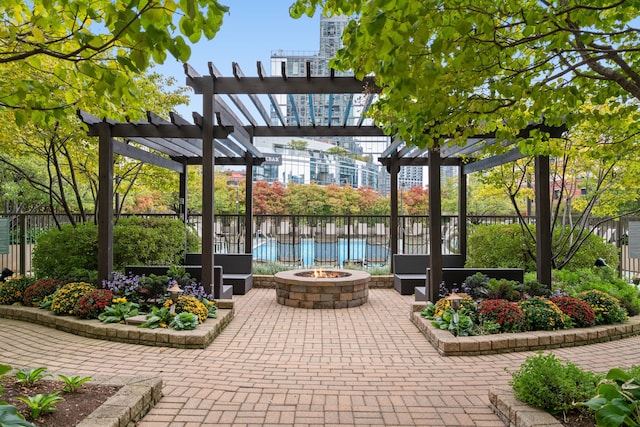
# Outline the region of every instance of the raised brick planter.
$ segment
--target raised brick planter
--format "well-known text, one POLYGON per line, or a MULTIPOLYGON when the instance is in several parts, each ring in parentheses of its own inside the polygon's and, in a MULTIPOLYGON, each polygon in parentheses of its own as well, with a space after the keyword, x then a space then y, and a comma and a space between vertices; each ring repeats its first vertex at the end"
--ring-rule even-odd
POLYGON ((420 313, 425 307, 425 303, 413 303, 411 309, 410 317, 412 321, 442 356, 480 355, 522 351, 532 351, 575 346, 604 342, 640 335, 640 316, 636 316, 623 323, 604 325, 587 328, 577 328, 552 331, 537 331, 517 333, 511 333, 466 337, 456 337, 448 331, 441 330, 432 325, 432 321, 421 317, 420 313))
POLYGON ((84 337, 143 345, 165 347, 202 349, 207 347, 214 339, 232 320, 234 313, 232 301, 220 300, 218 304, 218 319, 208 319, 194 330, 188 331, 178 331, 171 329, 159 328, 155 329, 139 328, 135 325, 107 323, 103 323, 98 320, 83 320, 73 316, 57 316, 50 311, 32 307, 0 305, 0 317, 35 323, 84 337))

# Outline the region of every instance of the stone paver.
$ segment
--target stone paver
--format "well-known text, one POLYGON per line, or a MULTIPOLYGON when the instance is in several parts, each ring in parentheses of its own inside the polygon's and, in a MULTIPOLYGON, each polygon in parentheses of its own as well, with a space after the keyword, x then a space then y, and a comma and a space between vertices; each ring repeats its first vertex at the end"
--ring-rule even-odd
MULTIPOLYGON (((253 289, 245 296, 235 296, 235 318, 209 347, 203 350, 151 347, 90 339, 19 321, 0 319, 0 362, 17 367, 46 367, 52 371, 81 375, 159 375, 163 381, 163 397, 139 423, 139 427, 160 427, 264 425, 286 425, 496 426, 504 425, 488 406, 490 388, 507 385, 512 371, 516 370, 531 352, 476 356, 441 357, 408 318, 413 296, 402 296, 392 289, 371 289, 368 304, 355 308, 335 310, 310 310, 277 305, 274 289, 253 289)), ((640 336, 612 342, 553 350, 558 357, 570 360, 587 369, 605 371, 610 367, 640 364, 640 336)))

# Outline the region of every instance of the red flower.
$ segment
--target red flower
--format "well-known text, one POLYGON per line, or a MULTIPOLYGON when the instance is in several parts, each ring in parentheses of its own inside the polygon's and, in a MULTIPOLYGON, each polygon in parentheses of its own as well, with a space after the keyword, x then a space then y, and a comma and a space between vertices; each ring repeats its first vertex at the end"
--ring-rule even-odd
POLYGON ((576 327, 587 327, 595 325, 596 317, 594 310, 584 301, 574 298, 566 296, 562 296, 551 299, 560 309, 564 313, 569 316, 574 320, 576 327))

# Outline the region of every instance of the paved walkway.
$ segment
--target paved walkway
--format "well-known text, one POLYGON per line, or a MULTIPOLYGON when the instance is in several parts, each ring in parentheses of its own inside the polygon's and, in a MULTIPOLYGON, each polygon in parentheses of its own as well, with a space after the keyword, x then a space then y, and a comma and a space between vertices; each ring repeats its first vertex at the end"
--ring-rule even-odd
MULTIPOLYGON (((0 362, 17 367, 45 366, 50 370, 68 374, 160 375, 164 383, 164 397, 141 421, 139 427, 180 426, 268 425, 449 426, 504 426, 488 407, 488 388, 507 384, 510 378, 508 371, 516 370, 529 353, 466 357, 440 357, 408 318, 412 296, 402 296, 392 289, 371 289, 369 303, 357 308, 337 310, 315 310, 295 309, 277 305, 274 289, 254 289, 244 296, 234 296, 236 311, 235 319, 205 351, 148 347, 89 339, 18 321, 0 319, 0 362)), ((568 359, 588 369, 606 371, 609 367, 640 364, 640 336, 625 340, 553 351, 562 359, 568 359)))

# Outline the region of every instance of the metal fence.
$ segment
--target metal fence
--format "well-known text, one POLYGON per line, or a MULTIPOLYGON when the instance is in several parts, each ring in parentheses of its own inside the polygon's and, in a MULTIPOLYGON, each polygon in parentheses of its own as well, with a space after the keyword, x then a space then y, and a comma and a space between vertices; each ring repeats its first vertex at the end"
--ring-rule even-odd
MULTIPOLYGON (((254 215, 252 247, 249 251, 245 246, 246 229, 243 215, 222 214, 216 215, 214 244, 216 253, 237 253, 252 252, 256 261, 273 261, 305 266, 314 265, 342 266, 346 263, 365 265, 387 265, 390 261, 390 217, 383 215, 376 216, 340 215, 254 215)), ((50 214, 20 214, 15 215, 0 215, 10 219, 9 253, 0 254, 0 268, 6 267, 16 272, 31 272, 31 258, 37 235, 57 224, 50 214)), ((628 243, 629 222, 640 221, 639 217, 625 217, 618 220, 599 221, 593 218, 592 225, 596 226, 594 233, 619 248, 620 258, 619 275, 630 280, 640 272, 640 259, 630 257, 628 243)), ((428 253, 430 216, 399 216, 398 227, 398 252, 408 254, 428 253)), ((443 254, 459 253, 458 226, 458 216, 443 216, 441 225, 443 254)), ((468 216, 468 224, 505 224, 518 223, 517 216, 468 216)), ((188 226, 201 235, 202 215, 189 215, 188 226)), ((58 216, 57 223, 69 223, 68 217, 58 216)), ((536 218, 526 218, 534 224, 536 218)))

